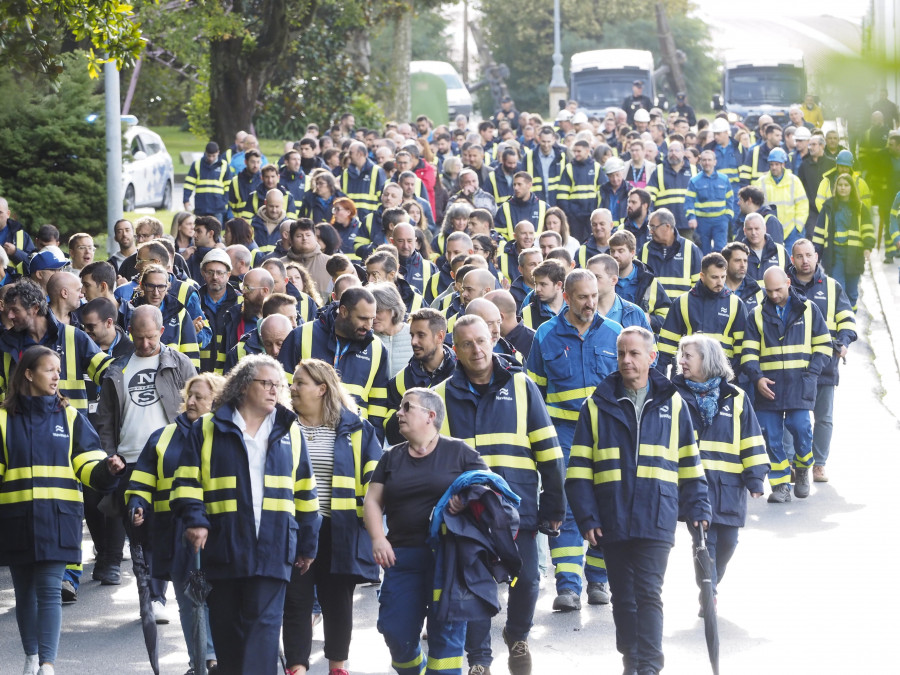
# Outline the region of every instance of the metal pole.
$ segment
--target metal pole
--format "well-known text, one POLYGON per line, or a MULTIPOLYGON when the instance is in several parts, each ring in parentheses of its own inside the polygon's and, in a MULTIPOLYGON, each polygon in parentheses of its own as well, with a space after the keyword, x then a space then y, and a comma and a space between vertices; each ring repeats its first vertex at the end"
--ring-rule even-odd
POLYGON ((552 56, 553 64, 549 88, 550 98, 550 112, 551 116, 555 116, 557 112, 559 101, 566 99, 568 94, 562 64, 562 60, 560 30, 560 0, 554 0, 554 13, 553 17, 554 37, 554 51, 552 56))
POLYGON ((464 0, 463 13, 463 25, 462 29, 463 33, 462 76, 464 82, 468 87, 469 81, 469 60, 468 37, 468 0, 464 0))
POLYGON ((119 73, 115 61, 111 61, 104 64, 105 86, 105 105, 107 168, 107 229, 108 233, 107 252, 111 255, 119 249, 114 238, 114 225, 123 216, 122 179, 122 131, 121 126, 119 73))

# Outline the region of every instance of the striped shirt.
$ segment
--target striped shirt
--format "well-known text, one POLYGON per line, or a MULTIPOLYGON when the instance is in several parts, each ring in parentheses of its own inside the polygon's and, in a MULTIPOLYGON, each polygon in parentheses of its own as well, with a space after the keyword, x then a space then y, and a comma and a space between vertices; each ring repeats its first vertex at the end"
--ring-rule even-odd
POLYGON ((301 431, 306 440, 311 464, 315 477, 319 503, 319 511, 323 516, 330 517, 331 513, 332 480, 334 461, 334 450, 336 434, 334 429, 326 426, 308 427, 301 424, 301 431))

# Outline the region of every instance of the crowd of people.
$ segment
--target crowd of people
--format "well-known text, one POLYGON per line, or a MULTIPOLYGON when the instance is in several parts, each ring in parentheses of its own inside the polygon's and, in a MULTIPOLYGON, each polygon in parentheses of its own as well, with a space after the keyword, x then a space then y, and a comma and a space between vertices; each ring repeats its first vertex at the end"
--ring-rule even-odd
MULTIPOLYGON (((62 618, 60 603, 75 603, 81 578, 81 522, 85 518, 97 553, 90 575, 102 585, 120 585, 125 539, 151 550, 151 599, 156 623, 168 623, 167 586, 171 580, 188 645, 190 604, 183 587, 197 556, 210 582, 207 648, 190 650, 190 670, 235 674, 270 673, 279 660, 286 675, 308 672, 315 622, 322 620, 329 673, 347 675, 356 585, 380 584, 378 625, 399 674, 492 672, 491 618, 501 609, 488 592, 475 610, 459 601, 453 574, 438 580, 436 540, 447 536, 447 518, 485 519, 485 501, 467 501, 455 490, 477 478, 513 505, 515 570, 502 629, 510 674, 532 673, 529 642, 542 569, 552 562, 558 613, 611 603, 625 675, 651 675, 663 670, 661 591, 679 520, 696 538, 705 529, 718 586, 735 551, 749 496, 777 505, 811 496, 811 482, 825 482, 840 362, 855 339, 859 279, 877 242, 876 218, 889 254, 900 247, 900 135, 878 110, 852 153, 814 117, 809 101, 793 106, 784 128, 764 114, 751 129, 722 115, 699 120, 682 95, 670 114, 652 107, 637 80, 631 97, 601 118, 588 117, 572 102, 550 122, 505 102, 495 116, 471 129, 465 116, 437 127, 425 116, 378 130, 357 129, 350 113, 321 135, 314 124, 273 163, 261 154, 256 137, 241 131, 226 150, 211 140, 186 177, 182 206, 168 230, 152 215, 114 224, 118 252, 101 262, 89 233, 70 235, 65 255, 56 226, 23 227, 0 197, 0 381, 5 397, 0 412, 0 564, 11 566, 26 674, 53 675, 62 618)), ((486 567, 473 583, 496 590, 498 575, 486 567)))

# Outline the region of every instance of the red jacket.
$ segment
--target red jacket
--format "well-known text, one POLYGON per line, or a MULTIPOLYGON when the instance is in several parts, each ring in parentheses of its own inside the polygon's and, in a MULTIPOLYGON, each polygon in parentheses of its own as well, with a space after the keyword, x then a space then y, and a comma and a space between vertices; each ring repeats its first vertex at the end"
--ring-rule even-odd
POLYGON ((432 209, 432 213, 437 213, 434 190, 437 179, 437 172, 435 166, 420 159, 418 164, 414 170, 415 174, 418 176, 425 186, 430 204, 432 209))

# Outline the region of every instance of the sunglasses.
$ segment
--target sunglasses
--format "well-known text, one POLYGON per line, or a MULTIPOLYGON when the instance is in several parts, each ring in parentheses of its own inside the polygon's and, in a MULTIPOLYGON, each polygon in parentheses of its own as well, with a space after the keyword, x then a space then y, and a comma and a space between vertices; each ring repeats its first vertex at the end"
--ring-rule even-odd
POLYGON ((409 413, 411 408, 417 408, 427 412, 431 412, 429 408, 413 403, 409 401, 403 401, 400 406, 401 410, 405 413, 409 413))

